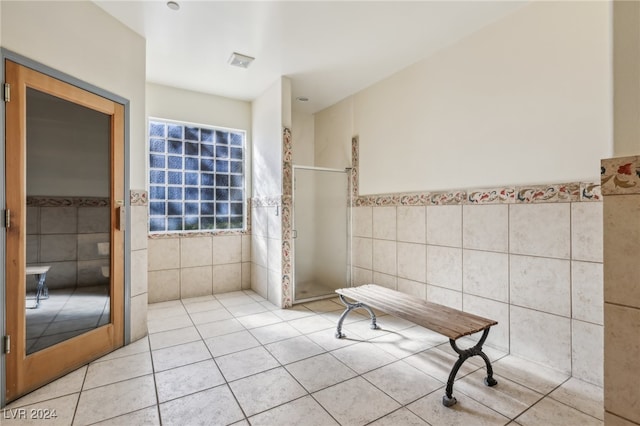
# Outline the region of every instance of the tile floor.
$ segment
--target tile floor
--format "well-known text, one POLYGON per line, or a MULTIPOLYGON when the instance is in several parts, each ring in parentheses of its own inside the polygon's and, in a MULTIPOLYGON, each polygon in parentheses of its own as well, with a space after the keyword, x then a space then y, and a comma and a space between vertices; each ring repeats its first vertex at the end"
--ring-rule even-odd
POLYGON ((379 317, 380 330, 370 330, 367 318, 352 311, 345 324, 346 340, 336 340, 333 335, 342 307, 337 300, 316 301, 287 310, 280 310, 252 291, 244 291, 150 305, 148 320, 149 336, 110 354, 14 402, 4 409, 2 425, 29 424, 23 420, 10 420, 21 408, 55 410, 57 418, 45 424, 76 425, 224 425, 435 425, 603 425, 602 389, 540 366, 487 348, 499 384, 491 389, 483 385, 484 366, 474 358, 465 363, 453 388, 459 404, 447 409, 441 403, 448 371, 456 358, 444 338, 427 330, 389 316, 379 317))

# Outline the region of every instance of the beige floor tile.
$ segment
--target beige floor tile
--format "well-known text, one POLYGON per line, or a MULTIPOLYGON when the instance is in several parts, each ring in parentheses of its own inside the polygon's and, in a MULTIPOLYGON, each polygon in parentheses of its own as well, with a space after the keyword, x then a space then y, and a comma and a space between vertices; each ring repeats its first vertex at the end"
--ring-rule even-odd
POLYGON ((604 422, 596 418, 583 413, 548 397, 543 399, 520 416, 514 419, 523 426, 535 426, 539 425, 552 426, 565 426, 569 425, 592 426, 602 426, 604 422))
POLYGON ((245 330, 244 326, 236 319, 229 319, 227 320, 217 321, 209 323, 198 325, 197 328, 202 338, 207 339, 213 337, 232 333, 240 331, 245 330))
POLYGON ((398 403, 361 377, 357 377, 322 390, 313 394, 315 399, 341 424, 348 425, 363 425, 386 415, 394 411, 400 407, 398 403))
POLYGON ((366 342, 362 342, 357 344, 338 349, 332 352, 333 355, 353 370, 360 374, 367 372, 393 362, 397 360, 397 358, 379 348, 373 344, 366 342))
POLYGON ((323 354, 290 364, 285 367, 309 392, 314 392, 355 377, 356 373, 330 354, 323 354))
POLYGON ((166 318, 164 317, 152 320, 148 320, 147 323, 149 333, 154 333, 188 327, 194 325, 188 314, 184 314, 173 317, 166 318))
POLYGON ((245 328, 250 329, 264 326, 277 323, 282 322, 282 320, 271 312, 264 312, 240 317, 236 318, 245 328))
POLYGON ((379 348, 391 354, 397 358, 404 358, 431 348, 437 344, 438 340, 426 338, 416 338, 405 334, 406 330, 388 333, 370 340, 368 340, 379 348))
POLYGON ((217 357, 241 351, 255 347, 260 346, 260 343, 247 331, 242 331, 234 333, 227 334, 206 339, 205 342, 211 353, 215 357, 217 357))
POLYGON ((86 425, 142 409, 157 404, 153 375, 148 375, 112 384, 82 392, 78 404, 74 421, 74 425, 86 425))
POLYGON ((232 381, 281 366, 278 362, 267 350, 262 347, 257 347, 232 354, 223 356, 216 358, 216 362, 227 381, 232 381))
POLYGON ((6 409, 21 407, 71 394, 80 392, 86 375, 87 366, 84 366, 30 393, 7 405, 6 409))
POLYGON ((170 308, 183 305, 183 301, 179 300, 172 300, 170 301, 160 302, 156 303, 152 303, 148 305, 148 311, 155 310, 169 308, 170 308))
POLYGON ((195 326, 188 327, 156 333, 149 335, 150 347, 153 350, 160 349, 194 341, 200 340, 201 338, 195 326))
MULTIPOLYGON (((343 327, 343 332, 348 338, 353 334, 361 337, 362 339, 367 340, 381 337, 389 332, 388 330, 378 329, 371 329, 371 322, 368 318, 367 320, 358 321, 351 323, 345 324, 343 327)), ((334 327, 338 325, 335 323, 334 327)))
POLYGON ((108 354, 104 356, 99 359, 100 361, 104 361, 117 358, 122 357, 148 352, 149 350, 149 340, 146 336, 130 344, 108 354))
POLYGON ((235 317, 238 317, 250 315, 269 311, 268 310, 267 307, 257 302, 253 303, 245 304, 235 306, 231 306, 226 309, 235 317))
POLYGON ((370 424, 370 426, 400 426, 398 425, 407 426, 429 426, 426 422, 405 408, 402 408, 389 414, 370 424))
MULTIPOLYGON (((323 316, 314 315, 312 316, 307 316, 302 318, 291 320, 288 323, 302 333, 305 334, 311 333, 322 330, 335 330, 336 324, 322 317, 323 316)), ((332 334, 335 332, 331 331, 329 332, 332 334)))
MULTIPOLYGON (((446 384, 452 368, 459 357, 444 352, 436 348, 429 350, 413 355, 404 359, 407 363, 446 384)), ((481 367, 473 364, 472 359, 468 359, 461 367, 456 375, 456 379, 462 378, 481 367)))
POLYGON ((193 425, 227 425, 242 420, 244 417, 233 395, 226 384, 218 387, 210 389, 167 402, 160 404, 160 411, 162 423, 165 426, 177 425, 178 426, 193 425))
POLYGON ((224 308, 214 310, 197 312, 190 314, 192 320, 195 325, 205 324, 211 322, 225 320, 233 318, 233 316, 228 310, 224 308))
POLYGON ((460 396, 457 403, 451 407, 445 407, 442 403, 442 394, 437 391, 407 406, 408 409, 433 426, 461 426, 465 425, 484 426, 501 426, 509 423, 509 419, 481 404, 469 397, 460 396))
POLYGON ((147 352, 120 358, 117 358, 105 361, 99 361, 89 364, 83 387, 83 390, 90 389, 133 378, 150 374, 153 372, 150 353, 147 352))
POLYGON ((317 301, 310 302, 302 304, 304 307, 316 313, 322 313, 336 311, 345 311, 345 306, 338 302, 338 303, 332 300, 319 300, 317 301))
POLYGON ((182 302, 185 306, 204 302, 215 301, 217 300, 216 296, 212 295, 202 295, 204 296, 199 296, 188 298, 184 298, 183 297, 182 302))
POLYGON ((97 423, 94 425, 105 426, 121 426, 125 425, 148 426, 160 426, 160 420, 157 406, 154 406, 147 408, 123 415, 97 423))
POLYGON ((226 307, 231 307, 240 305, 247 304, 255 303, 255 300, 251 297, 241 292, 233 292, 238 294, 232 296, 230 295, 234 293, 227 293, 224 298, 219 294, 215 296, 221 304, 226 307))
POLYGON ((215 310, 223 308, 222 304, 218 300, 212 299, 208 299, 203 301, 185 304, 185 308, 187 312, 191 314, 208 311, 215 310))
POLYGON ((533 404, 541 399, 543 395, 497 374, 493 378, 497 380, 498 384, 490 388, 483 383, 486 376, 486 369, 481 369, 459 380, 454 383, 454 396, 460 391, 481 403, 510 418, 515 418, 533 404))
POLYGON ((352 332, 347 336, 339 339, 335 337, 335 328, 330 330, 322 330, 317 332, 306 334, 309 338, 329 352, 330 351, 352 345, 357 343, 361 343, 364 339, 352 332))
POLYGON ((286 321, 289 321, 306 317, 316 314, 314 312, 301 305, 296 305, 292 307, 287 309, 282 309, 275 307, 275 309, 271 310, 275 315, 286 321))
POLYGON ((339 425, 311 396, 307 396, 282 405, 254 416, 249 419, 252 426, 271 426, 275 425, 282 426, 297 426, 301 425, 310 426, 320 426, 339 425))
POLYGON ((265 347, 280 363, 284 365, 323 353, 325 350, 321 347, 305 336, 299 336, 265 345, 265 347))
POLYGON ((582 381, 571 377, 567 382, 563 383, 560 387, 553 391, 549 396, 558 401, 571 406, 591 416, 604 420, 604 402, 603 388, 582 381))
POLYGON ((148 321, 152 321, 179 316, 184 316, 187 312, 182 304, 173 304, 170 306, 160 308, 150 309, 148 311, 147 317, 148 321))
POLYGON ((155 378, 159 402, 163 402, 224 384, 225 380, 213 360, 207 360, 156 373, 155 378))
POLYGON ((0 410, 0 417, 3 426, 24 425, 44 425, 66 426, 72 423, 79 396, 79 393, 72 394, 29 405, 13 408, 9 406, 0 410))
POLYGON ((247 416, 252 416, 256 414, 293 400, 305 395, 307 393, 284 368, 278 368, 267 371, 230 383, 229 385, 241 406, 247 416))
POLYGON ((418 399, 428 394, 444 387, 444 383, 439 381, 402 361, 398 361, 367 373, 362 376, 370 382, 400 403, 405 405, 418 399))
POLYGON ((493 363, 493 369, 495 373, 500 375, 543 394, 547 394, 569 378, 563 373, 540 364, 535 363, 513 356, 509 355, 493 363))
POLYGON ((266 326, 251 329, 250 332, 261 344, 267 344, 301 335, 301 333, 286 322, 282 322, 266 326))
POLYGON ((154 371, 157 372, 209 359, 212 357, 203 341, 193 342, 153 351, 152 350, 153 364, 154 371))

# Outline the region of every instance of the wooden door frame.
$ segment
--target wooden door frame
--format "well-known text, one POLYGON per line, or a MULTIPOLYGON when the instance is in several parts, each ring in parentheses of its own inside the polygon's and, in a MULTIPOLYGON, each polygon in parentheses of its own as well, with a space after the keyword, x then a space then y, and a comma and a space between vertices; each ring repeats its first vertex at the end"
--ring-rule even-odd
MULTIPOLYGON (((4 48, 0 48, 0 79, 3 84, 5 80, 5 60, 10 60, 18 64, 95 94, 122 105, 124 109, 124 128, 123 191, 124 205, 126 213, 126 224, 124 235, 124 259, 123 264, 124 276, 123 303, 124 307, 123 324, 124 345, 130 343, 131 339, 130 333, 131 265, 131 223, 129 187, 130 189, 130 103, 127 99, 83 81, 77 78, 15 53, 4 48)), ((3 216, 6 203, 5 160, 5 111, 4 92, 0 104, 0 206, 3 216)), ((0 407, 5 407, 6 383, 7 375, 4 339, 0 343, 0 407)), ((0 275, 0 337, 6 336, 6 290, 5 273, 0 275)), ((0 225, 0 261, 2 265, 6 265, 6 229, 0 225)))

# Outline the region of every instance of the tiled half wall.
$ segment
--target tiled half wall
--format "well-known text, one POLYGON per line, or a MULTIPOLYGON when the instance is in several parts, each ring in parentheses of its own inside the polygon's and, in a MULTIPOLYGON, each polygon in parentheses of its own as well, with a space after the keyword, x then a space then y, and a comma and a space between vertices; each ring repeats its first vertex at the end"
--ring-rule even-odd
MULTIPOLYGON (((599 183, 570 183, 566 184, 433 193, 392 194, 361 196, 354 194, 352 241, 352 284, 376 283, 438 303, 497 320, 499 324, 490 333, 487 344, 521 357, 544 364, 599 386, 603 385, 603 207, 599 183)), ((357 139, 354 139, 354 187, 356 192, 358 166, 357 139)))

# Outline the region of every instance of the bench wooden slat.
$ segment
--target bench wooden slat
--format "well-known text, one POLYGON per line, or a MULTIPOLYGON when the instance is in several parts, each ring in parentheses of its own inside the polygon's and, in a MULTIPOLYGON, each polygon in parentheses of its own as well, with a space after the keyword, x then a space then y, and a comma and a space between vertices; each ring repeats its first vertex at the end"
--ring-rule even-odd
POLYGON ((461 337, 475 333, 497 324, 496 321, 458 310, 415 298, 396 291, 372 284, 357 287, 338 289, 336 293, 365 304, 370 307, 410 321, 439 333, 451 339, 455 340, 461 337))

